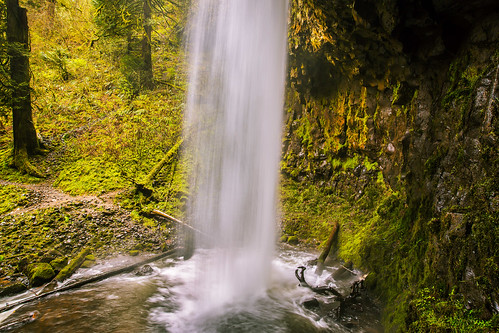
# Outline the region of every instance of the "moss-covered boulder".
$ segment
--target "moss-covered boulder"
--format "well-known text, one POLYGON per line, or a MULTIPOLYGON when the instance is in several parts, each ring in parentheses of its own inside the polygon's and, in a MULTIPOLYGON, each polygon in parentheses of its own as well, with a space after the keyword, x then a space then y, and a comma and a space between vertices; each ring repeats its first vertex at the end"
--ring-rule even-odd
POLYGON ((28 278, 31 286, 36 287, 41 285, 52 280, 56 275, 51 265, 47 263, 34 263, 27 266, 28 278))
POLYGON ((68 258, 66 257, 58 257, 60 258, 56 258, 51 261, 50 260, 50 264, 56 273, 59 273, 68 263, 68 258))
POLYGON ((39 261, 41 262, 50 263, 57 258, 62 256, 61 252, 53 249, 44 254, 39 261))
POLYGON ((85 259, 80 267, 85 268, 89 268, 95 265, 96 261, 96 257, 94 255, 90 254, 85 257, 85 259))
POLYGON ((15 281, 11 282, 10 281, 5 283, 0 283, 0 297, 3 297, 13 295, 25 291, 27 288, 23 283, 19 281, 15 281))
POLYGON ((287 240, 287 243, 293 245, 297 245, 299 242, 299 240, 297 236, 289 236, 287 240))
POLYGON ((131 250, 130 252, 129 250, 129 255, 132 256, 138 256, 140 252, 141 251, 135 250, 131 250))

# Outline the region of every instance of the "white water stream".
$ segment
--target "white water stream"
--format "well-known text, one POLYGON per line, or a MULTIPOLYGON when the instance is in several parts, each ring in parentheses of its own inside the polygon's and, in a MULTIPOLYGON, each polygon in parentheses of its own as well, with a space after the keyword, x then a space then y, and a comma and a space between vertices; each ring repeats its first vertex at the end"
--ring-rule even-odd
POLYGON ((194 167, 190 183, 192 200, 189 219, 202 233, 196 235, 196 247, 214 249, 215 256, 207 257, 197 269, 196 283, 199 287, 199 301, 196 307, 199 312, 216 312, 230 304, 256 299, 265 294, 269 282, 271 261, 274 254, 276 215, 276 189, 281 146, 281 128, 285 82, 288 4, 286 0, 198 0, 195 5, 189 37, 189 50, 190 74, 186 121, 186 135, 194 167))
MULTIPOLYGON (((170 333, 314 333, 381 332, 378 310, 365 300, 358 304, 349 305, 340 322, 326 314, 321 316, 304 308, 301 304, 305 301, 319 296, 307 288, 299 287, 293 270, 317 257, 317 253, 305 252, 285 246, 278 250, 270 266, 270 281, 266 294, 257 301, 233 303, 218 311, 202 312, 198 309, 200 288, 196 284, 198 267, 215 255, 212 250, 200 250, 190 259, 185 261, 180 258, 163 259, 150 264, 151 272, 143 277, 135 273, 123 274, 73 290, 52 295, 24 305, 16 310, 5 313, 9 318, 0 323, 0 327, 9 323, 20 323, 12 329, 0 331, 12 333, 32 333, 55 332, 60 333, 117 332, 170 333), (38 311, 37 320, 25 323, 23 319, 38 311)), ((326 267, 325 273, 319 278, 314 273, 316 267, 312 265, 305 272, 306 280, 313 285, 333 284, 342 294, 348 294, 350 285, 358 277, 345 273, 337 279, 328 279, 339 267, 326 267)), ((136 257, 120 257, 99 264, 89 269, 80 269, 70 280, 84 279, 143 259, 136 257)), ((21 295, 0 299, 0 305, 13 302, 17 299, 32 296, 31 291, 21 295)))

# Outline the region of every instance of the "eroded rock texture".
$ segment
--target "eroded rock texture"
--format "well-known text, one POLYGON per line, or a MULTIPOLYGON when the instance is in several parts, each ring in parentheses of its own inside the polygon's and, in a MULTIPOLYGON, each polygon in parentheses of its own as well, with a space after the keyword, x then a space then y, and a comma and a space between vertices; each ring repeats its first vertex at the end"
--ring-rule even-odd
MULTIPOLYGON (((410 272, 402 271, 400 280, 438 285, 449 292, 453 289, 463 294, 468 306, 481 312, 482 318, 489 318, 499 311, 499 253, 496 245, 499 238, 498 160, 499 56, 499 1, 412 0, 356 1, 339 0, 335 1, 293 0, 290 39, 290 80, 283 171, 288 177, 317 182, 337 194, 348 197, 360 197, 367 186, 379 179, 378 171, 393 191, 403 192, 410 218, 406 239, 420 243, 410 272)), ((374 271, 381 269, 367 259, 363 264, 374 271)))

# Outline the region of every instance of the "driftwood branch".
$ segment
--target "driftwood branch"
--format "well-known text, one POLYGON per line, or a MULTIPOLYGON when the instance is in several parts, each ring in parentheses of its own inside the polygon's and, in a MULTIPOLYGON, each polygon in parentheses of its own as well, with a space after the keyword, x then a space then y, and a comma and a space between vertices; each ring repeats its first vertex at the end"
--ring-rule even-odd
POLYGON ((87 284, 96 282, 101 281, 110 277, 132 271, 142 266, 167 257, 172 257, 177 255, 179 249, 174 249, 163 253, 146 259, 137 263, 121 268, 110 271, 81 281, 75 282, 35 296, 27 297, 23 299, 8 303, 4 306, 0 308, 0 313, 10 310, 19 305, 25 304, 53 294, 62 292, 81 287, 87 284))
POLYGON ((314 287, 308 284, 305 279, 304 276, 304 272, 307 268, 303 266, 299 266, 295 271, 295 275, 299 281, 300 282, 300 286, 308 288, 317 293, 328 295, 326 294, 331 294, 341 299, 343 297, 337 290, 330 286, 320 286, 314 287))
POLYGON ((193 227, 188 224, 177 219, 163 212, 156 209, 151 212, 157 215, 161 216, 171 221, 181 225, 205 236, 209 236, 209 235, 200 230, 193 227))
POLYGON ((331 249, 334 243, 337 238, 337 236, 339 229, 339 225, 337 221, 335 224, 334 224, 327 242, 326 245, 318 259, 317 263, 317 267, 315 272, 317 275, 321 275, 324 269, 324 263, 327 257, 331 251, 331 249))
MULTIPOLYGON (((360 275, 357 280, 353 282, 350 288, 350 294, 345 296, 341 295, 337 290, 330 286, 320 286, 314 287, 308 284, 305 279, 304 274, 306 267, 300 265, 295 271, 295 277, 299 280, 300 286, 308 288, 314 292, 322 295, 335 297, 335 302, 329 303, 334 305, 334 307, 329 309, 335 315, 337 320, 339 320, 345 308, 352 304, 359 295, 362 289, 364 289, 365 280, 368 274, 360 275)), ((315 308, 321 308, 321 302, 315 298, 304 302, 302 305, 308 309, 315 308)))

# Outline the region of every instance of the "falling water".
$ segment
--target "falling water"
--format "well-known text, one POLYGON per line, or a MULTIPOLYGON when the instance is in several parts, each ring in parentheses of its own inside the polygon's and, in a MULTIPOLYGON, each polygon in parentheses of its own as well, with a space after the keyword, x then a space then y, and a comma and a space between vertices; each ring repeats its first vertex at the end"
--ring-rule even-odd
POLYGON ((200 308, 215 309, 256 298, 266 292, 275 240, 276 210, 276 190, 281 143, 281 127, 283 107, 286 59, 287 18, 288 8, 287 0, 198 0, 194 11, 189 38, 190 76, 186 125, 186 135, 194 163, 190 185, 192 197, 190 219, 201 232, 196 234, 196 247, 212 249, 215 255, 205 261, 198 269, 200 308))

